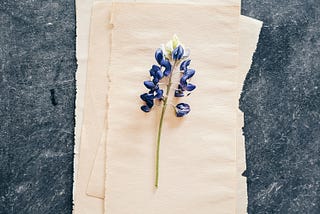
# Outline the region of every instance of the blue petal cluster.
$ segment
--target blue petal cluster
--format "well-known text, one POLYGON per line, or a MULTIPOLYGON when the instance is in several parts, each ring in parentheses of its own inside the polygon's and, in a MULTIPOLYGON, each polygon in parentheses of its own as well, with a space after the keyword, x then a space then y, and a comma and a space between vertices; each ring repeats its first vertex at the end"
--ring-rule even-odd
POLYGON ((191 60, 190 59, 182 62, 180 66, 180 70, 183 71, 183 74, 180 80, 180 82, 177 89, 175 91, 175 97, 182 97, 186 94, 183 93, 186 91, 190 92, 194 90, 196 87, 196 85, 189 83, 190 79, 194 76, 195 72, 195 70, 193 69, 189 69, 188 67, 190 64, 191 60))
MULTIPOLYGON (((150 71, 151 80, 145 81, 144 82, 145 87, 150 91, 141 95, 140 97, 145 103, 145 105, 141 106, 141 110, 145 112, 149 112, 154 105, 155 100, 162 100, 166 103, 167 99, 163 99, 164 92, 159 86, 159 81, 165 77, 167 77, 171 80, 172 75, 170 75, 172 71, 172 66, 170 60, 174 62, 175 65, 184 59, 188 57, 189 53, 188 50, 186 56, 184 49, 180 44, 174 50, 170 51, 170 55, 166 56, 160 48, 156 50, 155 54, 155 58, 158 64, 159 65, 153 65, 150 71)), ((180 70, 182 73, 179 83, 174 95, 176 97, 184 97, 186 92, 188 92, 188 96, 196 87, 195 85, 190 83, 190 79, 194 76, 196 70, 188 68, 190 64, 191 60, 184 60, 180 65, 180 70)), ((178 103, 175 107, 177 117, 182 117, 186 115, 190 112, 190 106, 186 103, 178 103)))
POLYGON ((163 70, 163 75, 165 76, 169 76, 171 72, 172 67, 170 61, 166 59, 162 50, 162 48, 161 50, 160 48, 156 50, 155 54, 155 58, 158 63, 160 66, 165 68, 164 72, 163 70))
POLYGON ((179 46, 175 48, 172 52, 172 59, 175 60, 179 60, 183 57, 184 53, 184 50, 182 46, 180 44, 179 46))
POLYGON ((180 103, 176 105, 176 116, 178 117, 182 117, 189 113, 190 112, 190 108, 189 104, 185 103, 180 103))
POLYGON ((163 91, 159 86, 159 82, 164 76, 168 76, 170 74, 171 70, 171 65, 169 61, 170 60, 165 59, 163 52, 161 49, 157 49, 155 53, 155 58, 158 63, 161 66, 155 65, 153 65, 149 72, 150 72, 151 80, 145 81, 144 82, 145 87, 150 91, 139 96, 145 103, 145 105, 141 106, 141 110, 145 112, 149 112, 154 105, 154 100, 156 99, 161 100, 163 97, 163 91), (164 68, 164 71, 162 71, 162 68, 164 68))

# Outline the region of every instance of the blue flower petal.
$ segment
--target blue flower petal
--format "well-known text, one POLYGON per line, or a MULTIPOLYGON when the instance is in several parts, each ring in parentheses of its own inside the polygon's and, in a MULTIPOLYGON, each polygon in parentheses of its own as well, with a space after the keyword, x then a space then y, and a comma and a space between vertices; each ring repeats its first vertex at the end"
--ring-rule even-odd
POLYGON ((153 93, 159 89, 159 85, 157 85, 159 84, 155 85, 155 87, 151 89, 150 88, 149 94, 155 94, 153 93))
POLYGON ((161 70, 160 67, 156 65, 153 65, 151 69, 150 70, 150 76, 155 76, 158 70, 162 71, 161 70))
POLYGON ((163 74, 160 68, 157 70, 156 71, 154 77, 160 80, 161 79, 162 79, 164 75, 163 74))
POLYGON ((154 77, 152 81, 153 81, 154 84, 158 84, 159 83, 159 79, 155 77, 154 77))
POLYGON ((156 85, 151 81, 144 81, 144 84, 146 88, 151 89, 155 88, 156 85))
POLYGON ((184 97, 184 92, 182 90, 176 89, 175 92, 174 96, 177 97, 184 97))
POLYGON ((151 109, 153 107, 154 103, 153 99, 151 100, 147 100, 145 101, 147 106, 151 109))
POLYGON ((182 117, 188 114, 190 111, 191 110, 189 105, 185 103, 180 103, 176 105, 176 116, 178 117, 182 117))
POLYGON ((162 61, 164 57, 162 49, 161 50, 160 48, 156 50, 155 54, 155 58, 159 65, 160 63, 161 65, 161 61, 162 61))
POLYGON ((141 95, 140 96, 140 97, 143 101, 152 100, 154 99, 154 95, 152 94, 145 93, 141 95))
POLYGON ((154 103, 153 98, 154 100, 154 95, 152 94, 145 93, 140 96, 140 97, 144 102, 145 100, 146 105, 142 106, 141 109, 142 110, 146 112, 149 112, 152 107, 153 107, 154 103))
POLYGON ((150 76, 154 76, 155 74, 155 69, 154 71, 152 67, 149 72, 150 74, 150 76))
POLYGON ((186 60, 182 62, 180 66, 180 70, 187 70, 189 65, 190 65, 191 60, 189 59, 190 60, 186 60))
POLYGON ((182 46, 180 44, 179 46, 175 48, 172 52, 172 59, 175 60, 180 60, 182 57, 184 53, 184 50, 182 46))
POLYGON ((171 72, 171 65, 169 61, 168 60, 164 60, 161 62, 161 66, 165 67, 164 73, 163 71, 164 76, 169 76, 171 72))
POLYGON ((141 110, 147 113, 148 112, 150 112, 150 108, 148 106, 144 105, 145 106, 141 106, 141 110))
POLYGON ((189 78, 187 77, 189 76, 183 75, 180 80, 180 85, 183 90, 186 90, 187 85, 187 81, 185 81, 189 78))
POLYGON ((186 90, 189 91, 193 91, 196 87, 196 86, 190 83, 188 83, 186 87, 186 90))
POLYGON ((180 84, 179 83, 178 88, 179 90, 184 91, 184 90, 180 84))
POLYGON ((155 98, 157 99, 161 99, 163 96, 163 92, 164 92, 162 89, 158 89, 156 92, 156 94, 155 98))
POLYGON ((195 72, 195 70, 193 69, 188 69, 184 71, 184 76, 185 74, 188 78, 188 79, 194 76, 195 72))
POLYGON ((159 80, 161 80, 163 78, 163 74, 160 67, 156 65, 153 65, 151 69, 150 70, 150 76, 151 76, 159 80))

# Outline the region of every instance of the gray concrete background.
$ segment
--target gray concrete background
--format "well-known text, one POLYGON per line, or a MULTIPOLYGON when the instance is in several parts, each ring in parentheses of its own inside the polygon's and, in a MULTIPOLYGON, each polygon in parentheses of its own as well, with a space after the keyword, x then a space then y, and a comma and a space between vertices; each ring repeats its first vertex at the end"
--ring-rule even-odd
MULTIPOLYGON (((75 48, 75 7, 74 0, 1 0, 0 5, 0 161, 0 214, 29 214, 71 213, 72 205, 73 151, 75 94, 75 73, 76 69, 75 48)), ((247 170, 243 175, 248 177, 249 213, 271 214, 276 213, 286 214, 297 213, 320 214, 320 159, 319 155, 320 139, 320 48, 320 29, 319 25, 320 11, 320 0, 243 0, 241 13, 264 21, 257 50, 254 56, 253 63, 245 82, 239 106, 245 113, 245 122, 244 133, 246 137, 247 170)))
POLYGON ((247 171, 243 174, 248 177, 249 213, 256 214, 274 213, 289 214, 295 213, 320 214, 320 208, 320 112, 320 0, 243 0, 241 13, 265 21, 261 34, 257 50, 254 56, 253 63, 245 82, 240 102, 240 106, 245 114, 245 123, 244 132, 246 139, 247 171))
POLYGON ((75 73, 76 69, 75 48, 75 5, 73 0, 52 0, 48 1, 42 0, 27 0, 23 1, 15 0, 0 0, 0 7, 0 141, 0 214, 51 214, 71 213, 72 207, 73 148, 75 95, 75 73))

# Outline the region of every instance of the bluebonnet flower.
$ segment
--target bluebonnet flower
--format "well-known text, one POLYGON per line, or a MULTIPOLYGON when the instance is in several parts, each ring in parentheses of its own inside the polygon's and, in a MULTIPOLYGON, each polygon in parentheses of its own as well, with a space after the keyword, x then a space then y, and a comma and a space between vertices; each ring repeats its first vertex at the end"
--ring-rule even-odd
POLYGON ((139 97, 144 101, 145 101, 145 105, 141 106, 141 110, 145 112, 150 112, 151 109, 154 105, 154 99, 162 100, 163 96, 163 89, 160 89, 159 85, 159 81, 163 78, 166 73, 165 72, 170 73, 171 71, 171 65, 169 61, 164 59, 164 57, 161 49, 158 49, 155 54, 156 61, 160 64, 158 65, 165 67, 165 69, 163 73, 160 66, 154 65, 152 66, 149 72, 152 79, 153 80, 144 81, 144 84, 147 89, 149 89, 149 92, 143 94, 139 97))
POLYGON ((179 46, 175 48, 172 52, 172 59, 175 60, 179 60, 183 57, 184 51, 183 47, 180 45, 179 46))
POLYGON ((183 70, 187 70, 187 69, 191 62, 190 58, 189 60, 186 60, 181 63, 180 68, 181 72, 183 70))
MULTIPOLYGON (((163 100, 164 96, 164 90, 159 87, 159 82, 165 77, 169 78, 171 82, 171 73, 173 72, 172 63, 175 65, 181 61, 180 66, 180 70, 182 74, 177 87, 174 94, 175 97, 184 97, 186 92, 188 92, 187 95, 197 87, 193 84, 189 82, 194 75, 196 70, 188 68, 191 62, 191 59, 186 59, 189 55, 189 50, 186 51, 176 35, 174 35, 172 40, 169 41, 166 45, 166 47, 158 48, 155 52, 155 59, 159 65, 153 65, 150 70, 151 80, 144 81, 144 84, 147 89, 149 89, 149 92, 141 95, 141 99, 145 102, 145 105, 141 106, 141 110, 145 112, 149 112, 154 105, 155 100, 163 100)), ((187 114, 177 114, 177 116, 180 115, 180 117, 187 114)))
MULTIPOLYGON (((169 41, 166 46, 162 45, 162 48, 157 49, 155 52, 155 59, 158 65, 153 65, 150 70, 150 80, 144 81, 144 85, 149 91, 139 96, 146 103, 140 107, 143 112, 150 112, 156 101, 160 101, 162 104, 162 110, 159 125, 157 139, 156 168, 155 185, 156 189, 158 187, 159 161, 159 155, 160 141, 163 121, 169 98, 171 86, 178 80, 171 80, 177 76, 173 75, 177 66, 180 66, 180 71, 179 82, 176 87, 174 95, 176 97, 184 97, 187 91, 187 96, 197 87, 190 82, 195 73, 195 70, 189 68, 191 60, 188 59, 190 51, 184 48, 176 35, 174 35, 172 40, 169 41), (159 86, 165 85, 166 89, 165 91, 159 86)), ((186 103, 180 103, 175 106, 175 113, 177 117, 182 117, 186 115, 190 112, 190 106, 186 103)))
POLYGON ((164 76, 169 76, 171 72, 171 68, 172 68, 170 61, 166 59, 164 55, 163 50, 159 48, 159 49, 156 50, 155 55, 156 60, 160 66, 165 68, 164 73, 163 71, 164 76))
POLYGON ((156 85, 163 77, 163 72, 162 72, 160 67, 156 65, 153 65, 151 69, 150 70, 150 76, 153 77, 153 81, 156 85))
POLYGON ((153 107, 154 103, 154 95, 146 93, 145 93, 141 95, 140 94, 140 98, 144 101, 145 101, 146 105, 141 106, 141 110, 145 112, 149 112, 152 107, 153 107))
POLYGON ((166 58, 175 60, 178 59, 178 60, 187 58, 189 56, 190 52, 190 50, 189 49, 185 49, 182 44, 179 40, 177 36, 178 35, 174 35, 172 39, 173 40, 167 41, 169 42, 165 45, 166 46, 162 45, 162 49, 166 58), (178 49, 176 48, 179 47, 178 49))
POLYGON ((177 97, 184 97, 184 90, 179 83, 178 87, 179 88, 175 90, 175 92, 174 96, 177 97))
POLYGON ((189 104, 183 103, 179 103, 178 105, 177 103, 175 110, 176 108, 176 116, 178 117, 182 117, 189 113, 190 112, 190 108, 189 104))
POLYGON ((184 96, 184 92, 186 91, 190 92, 194 90, 196 87, 195 85, 190 83, 190 79, 194 76, 195 72, 195 70, 193 69, 189 69, 188 66, 190 65, 191 61, 190 59, 182 62, 180 66, 180 70, 183 71, 183 75, 181 76, 179 86, 178 84, 178 89, 175 90, 175 97, 182 97, 184 96))

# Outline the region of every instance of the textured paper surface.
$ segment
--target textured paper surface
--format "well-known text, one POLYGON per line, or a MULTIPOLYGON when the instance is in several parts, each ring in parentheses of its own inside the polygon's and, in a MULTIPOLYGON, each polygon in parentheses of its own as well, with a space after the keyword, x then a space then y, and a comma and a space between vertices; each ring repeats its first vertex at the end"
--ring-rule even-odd
MULTIPOLYGON (((92 169, 92 173, 88 185, 87 190, 87 194, 93 196, 100 198, 104 198, 104 168, 105 164, 103 160, 104 160, 105 156, 104 143, 98 150, 95 162, 92 169)), ((235 6, 240 4, 240 1, 236 0, 224 1, 216 0, 218 1, 207 0, 195 1, 189 0, 179 1, 181 2, 194 4, 192 3, 203 4, 218 5, 235 6)), ((92 18, 94 20, 91 22, 100 22, 100 25, 105 25, 108 20, 104 17, 97 18, 95 13, 92 18)), ((100 3, 95 3, 95 8, 93 11, 97 10, 101 10, 103 8, 110 9, 107 8, 109 4, 102 2, 98 2, 100 3)), ((99 49, 103 47, 96 43, 90 45, 92 46, 95 45, 93 48, 99 49)), ((137 2, 146 2, 155 3, 155 0, 147 0, 143 1, 136 1, 137 2)), ((109 35, 101 35, 97 41, 101 40, 109 35)), ((101 139, 102 144, 105 140, 103 136, 107 136, 100 133, 101 139)), ((161 0, 160 2, 164 3, 168 2, 169 3, 174 3, 170 1, 161 0)), ((120 2, 136 2, 131 0, 124 0, 120 2)), ((95 34, 93 28, 92 34, 95 34)), ((119 2, 121 1, 116 1, 119 2)), ((98 57, 100 56, 95 56, 98 57)), ((95 109, 90 109, 93 110, 95 109)))
POLYGON ((111 56, 109 74, 110 80, 107 142, 106 165, 106 194, 105 207, 108 214, 181 213, 235 213, 236 207, 236 123, 235 100, 238 95, 236 90, 237 86, 239 39, 239 7, 197 6, 134 4, 114 4, 113 7, 111 56), (143 86, 142 81, 148 78, 148 70, 154 61, 154 51, 161 41, 166 42, 167 38, 171 38, 174 32, 180 35, 180 39, 191 48, 193 62, 191 66, 197 69, 197 74, 192 80, 199 88, 189 97, 181 98, 178 102, 188 102, 192 107, 192 112, 185 118, 176 118, 172 109, 168 108, 164 124, 161 151, 160 174, 160 186, 156 192, 154 186, 154 168, 156 134, 161 108, 156 109, 150 114, 143 113, 139 108, 142 103, 138 96, 146 90, 143 86), (166 16, 154 16, 155 11, 166 16))
MULTIPOLYGON (((88 170, 88 166, 91 166, 97 149, 94 139, 100 138, 100 136, 95 137, 90 128, 91 126, 85 125, 83 128, 81 123, 86 123, 82 118, 82 112, 93 106, 86 105, 84 108, 84 100, 86 84, 87 66, 89 31, 89 26, 91 14, 91 11, 94 0, 76 0, 77 18, 77 57, 78 61, 77 80, 77 90, 76 113, 75 147, 75 156, 74 185, 74 211, 77 213, 92 213, 95 209, 92 210, 92 207, 101 207, 101 202, 95 198, 90 197, 85 194, 85 187, 91 170, 88 170), (80 147, 80 136, 85 134, 80 132, 82 128, 90 135, 93 136, 91 139, 85 138, 81 140, 82 147, 80 147), (77 176, 79 172, 81 176, 77 176)), ((173 4, 176 3, 205 4, 240 5, 240 0, 235 0, 224 1, 216 0, 186 0, 177 2, 173 2, 169 0, 159 0, 158 2, 165 2, 173 4)), ((133 2, 147 2, 154 3, 158 1, 152 0, 127 0, 133 2)), ((100 2, 107 5, 112 0, 96 0, 96 2, 100 2)), ((86 98, 86 100, 91 99, 95 99, 93 98, 86 98)))
MULTIPOLYGON (((260 22, 250 18, 242 17, 241 20, 241 35, 240 39, 241 51, 241 67, 245 67, 244 64, 246 64, 246 68, 242 69, 240 74, 243 78, 240 77, 240 81, 239 82, 241 86, 246 73, 251 63, 251 55, 253 53, 248 50, 252 48, 253 52, 260 29, 260 22), (246 58, 243 53, 247 53, 250 56, 246 58)), ((104 178, 104 150, 102 149, 104 145, 104 141, 101 141, 100 147, 97 154, 98 154, 95 162, 95 166, 92 171, 91 181, 88 185, 88 193, 94 196, 99 197, 103 197, 104 185, 103 186, 104 178), (90 193, 90 183, 92 184, 92 188, 90 193)), ((92 22, 101 22, 96 26, 104 26, 103 22, 107 22, 106 16, 99 12, 94 12, 92 22), (100 15, 102 17, 97 17, 100 15)), ((102 8, 107 8, 108 4, 104 3, 98 3, 93 11, 99 10, 106 10, 102 8)), ((86 203, 82 204, 82 209, 76 213, 89 213, 85 211, 86 207, 90 207, 90 203, 86 199, 86 203)), ((94 39, 91 39, 91 48, 94 44, 96 48, 108 49, 106 45, 106 47, 101 46, 94 41, 94 39)), ((244 202, 237 205, 243 208, 244 212, 236 212, 239 213, 245 213, 246 203, 246 198, 243 196, 244 202)), ((99 27, 91 29, 91 34, 98 36, 99 27)), ((109 34, 104 35, 101 31, 100 40, 97 36, 97 41, 101 41, 101 37, 104 38, 109 34)), ((246 194, 246 188, 245 179, 240 177, 244 182, 244 186, 243 193, 246 194)), ((107 57, 100 54, 94 56, 98 58, 103 58, 107 57)), ((94 111, 100 109, 96 109, 91 105, 89 111, 94 111)), ((89 148, 94 151, 98 150, 94 146, 89 148)), ((93 75, 89 68, 88 76, 93 75)), ((97 69, 96 72, 105 72, 101 69, 97 69)), ((99 87, 98 83, 107 84, 100 82, 96 82, 96 86, 99 87)), ((98 212, 96 208, 94 213, 102 213, 102 211, 98 212)), ((91 199, 90 197, 81 195, 82 197, 91 199)), ((240 170, 238 174, 243 171, 240 166, 240 170)), ((94 97, 97 96, 94 94, 90 94, 94 97)), ((103 67, 103 63, 101 65, 97 67, 103 67)), ((238 126, 242 128, 242 123, 238 126)), ((243 144, 237 144, 242 146, 244 150, 243 144)), ((102 203, 102 199, 98 199, 101 203, 102 203)), ((91 54, 95 55, 94 50, 91 54)), ((102 135, 95 132, 98 136, 102 135)), ((102 121, 101 117, 99 120, 102 121)))
POLYGON ((96 198, 104 199, 105 195, 105 169, 106 153, 107 127, 106 127, 105 131, 102 132, 101 139, 98 151, 97 151, 94 163, 90 176, 87 188, 87 194, 93 197, 98 197, 96 198))
POLYGON ((172 5, 173 4, 190 4, 195 5, 204 4, 208 5, 209 4, 212 6, 239 6, 241 5, 241 1, 237 0, 182 0, 178 1, 166 0, 115 0, 112 2, 117 2, 126 3, 130 2, 143 3, 167 3, 172 5))
MULTIPOLYGON (((253 19, 241 16, 240 28, 241 35, 240 38, 240 47, 241 67, 239 81, 239 95, 242 85, 242 83, 249 68, 251 63, 251 57, 255 48, 259 33, 260 32, 261 22, 253 19)), ((98 150, 96 162, 92 172, 91 181, 88 186, 88 193, 94 196, 102 198, 105 196, 103 192, 104 188, 103 182, 104 178, 104 154, 103 145, 99 145, 102 147, 98 150), (91 189, 90 188, 90 183, 92 184, 91 189)), ((246 213, 246 183, 245 179, 239 176, 243 171, 245 167, 245 163, 241 160, 245 160, 243 152, 244 148, 241 132, 242 123, 240 123, 238 128, 240 136, 240 143, 237 144, 240 152, 240 156, 238 155, 237 163, 240 164, 238 175, 243 187, 240 186, 239 191, 240 196, 238 198, 238 209, 237 213, 246 213)), ((99 22, 105 22, 104 16, 96 19, 98 23, 99 22)), ((100 8, 104 7, 102 3, 99 7, 100 8)), ((100 35, 100 37, 104 38, 104 35, 100 35)), ((102 140, 101 143, 105 143, 102 140)))
MULTIPOLYGON (((86 81, 86 87, 84 111, 84 115, 81 136, 80 154, 78 156, 78 160, 77 177, 75 178, 74 213, 80 214, 103 213, 103 202, 98 198, 86 196, 86 190, 90 174, 97 150, 99 145, 101 134, 105 129, 104 125, 104 120, 106 113, 107 86, 105 82, 107 75, 108 60, 107 59, 110 52, 108 49, 109 41, 107 37, 108 33, 108 23, 102 23, 92 22, 91 29, 96 29, 90 35, 91 44, 89 52, 88 63, 88 71, 86 81), (93 49, 94 44, 98 44, 104 47, 100 49, 93 49), (107 36, 99 41, 100 35, 104 35, 107 36), (95 57, 97 55, 106 57, 107 58, 95 57)), ((96 7, 93 19, 96 17, 103 17, 108 20, 109 11, 104 8, 100 8, 96 7)))
POLYGON ((74 172, 75 184, 77 180, 78 163, 80 156, 81 131, 83 122, 84 106, 86 83, 87 68, 89 39, 90 25, 91 12, 93 0, 76 0, 76 18, 77 23, 76 34, 77 34, 76 41, 76 53, 78 68, 77 66, 76 79, 77 88, 76 105, 75 114, 76 118, 75 131, 75 145, 74 149, 75 153, 74 162, 74 172))
MULTIPOLYGON (((240 68, 238 86, 239 97, 242 85, 248 70, 250 68, 252 55, 256 47, 257 42, 259 37, 259 33, 263 22, 244 16, 240 16, 240 68)), ((241 176, 242 173, 245 169, 245 154, 244 139, 242 135, 243 119, 243 115, 239 109, 238 112, 238 125, 237 129, 238 133, 237 138, 237 161, 238 171, 237 175, 239 179, 238 184, 238 196, 237 213, 246 213, 247 200, 246 183, 246 178, 241 176)), ((103 132, 99 148, 97 153, 95 162, 89 182, 87 190, 87 194, 100 198, 104 198, 104 189, 105 153, 104 149, 105 143, 105 132, 103 132)), ((97 22, 106 22, 105 17, 101 17, 96 19, 97 22)), ((107 37, 104 35, 100 35, 100 37, 107 37)), ((234 101, 238 104, 238 99, 234 101)), ((97 45, 96 48, 102 48, 97 45)), ((102 8, 103 3, 100 7, 102 8)))
MULTIPOLYGON (((252 60, 251 60, 257 44, 259 37, 260 31, 262 26, 262 22, 245 16, 240 16, 240 70, 238 78, 238 89, 237 87, 238 94, 238 98, 236 101, 238 106, 240 96, 242 89, 243 83, 245 79, 247 73, 250 68, 252 60)), ((237 148, 237 175, 238 179, 237 192, 237 214, 247 213, 247 186, 246 177, 241 176, 246 169, 245 148, 245 140, 242 134, 242 128, 244 124, 244 115, 237 106, 237 136, 236 140, 237 144, 236 150, 237 148)))

